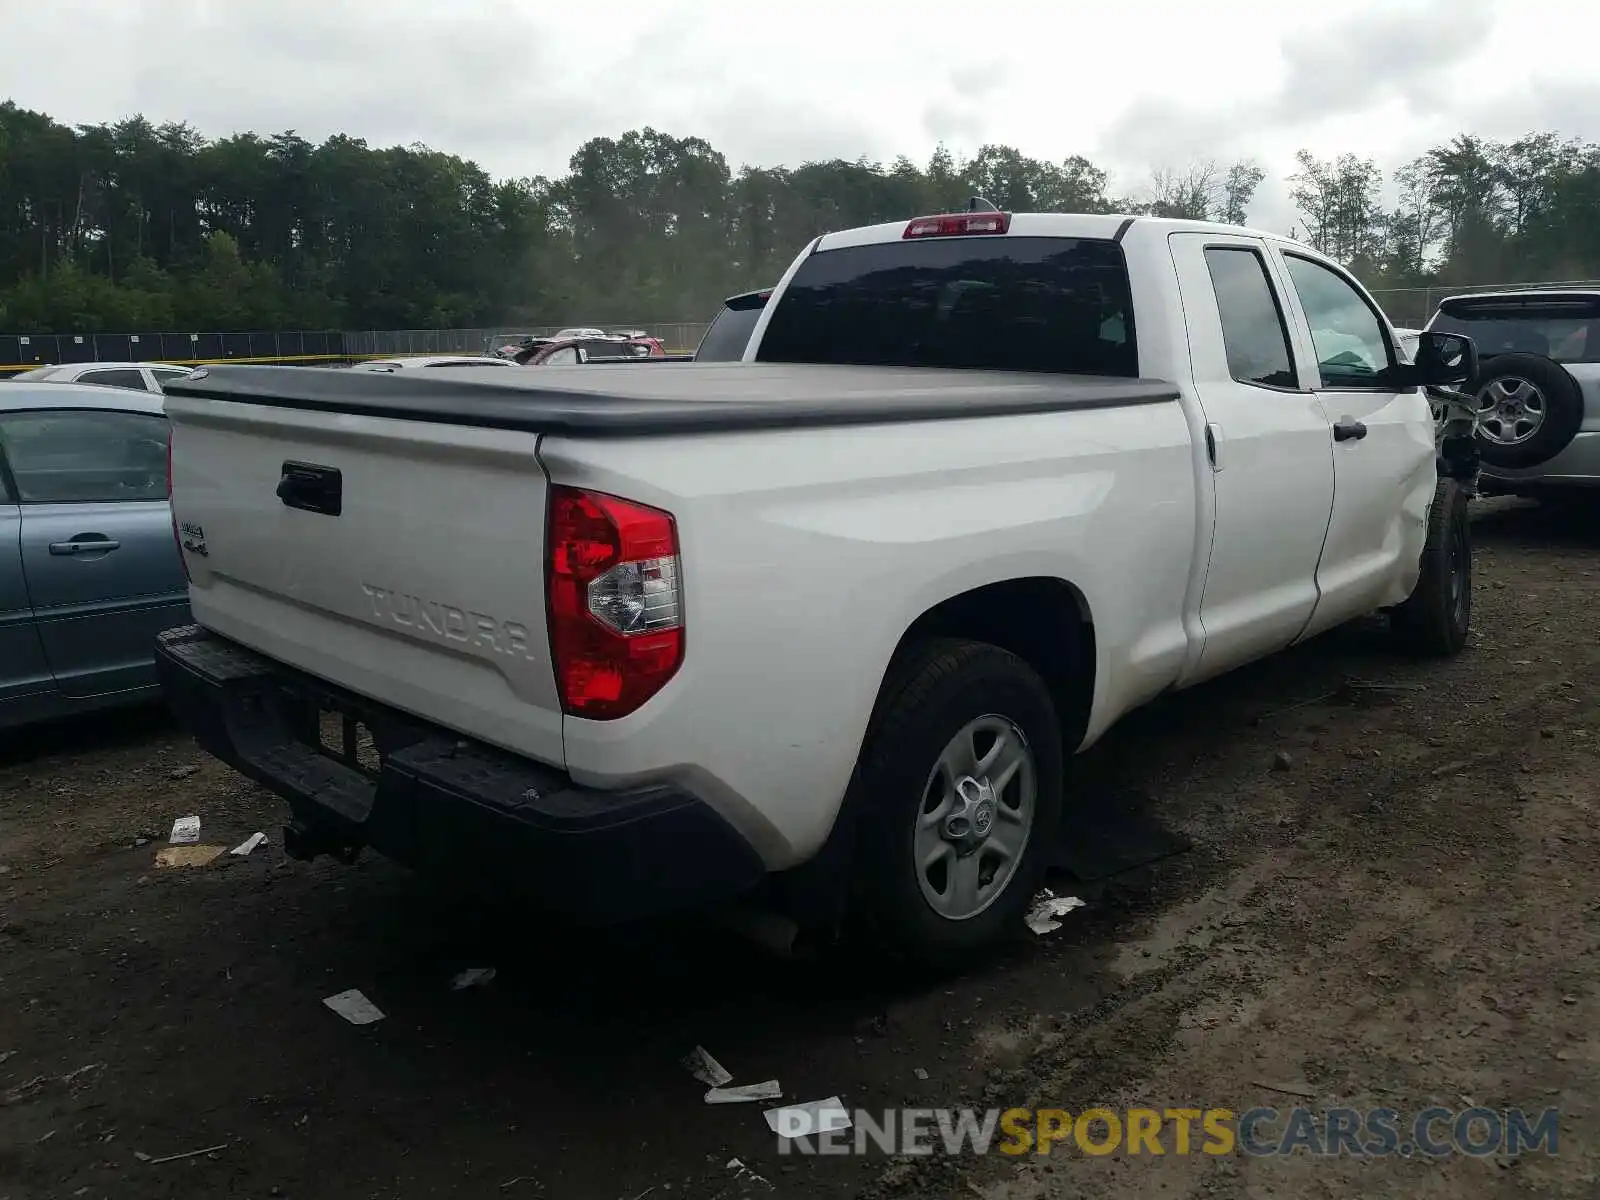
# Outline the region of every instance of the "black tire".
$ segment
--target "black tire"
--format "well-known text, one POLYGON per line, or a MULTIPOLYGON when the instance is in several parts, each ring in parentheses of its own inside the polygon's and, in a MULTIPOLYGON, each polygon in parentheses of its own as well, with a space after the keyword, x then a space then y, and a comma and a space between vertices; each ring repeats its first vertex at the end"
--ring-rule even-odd
POLYGON ((1580 428, 1584 413, 1582 392, 1576 380, 1561 364, 1541 355, 1516 352, 1492 356, 1483 362, 1474 391, 1480 406, 1480 422, 1490 418, 1491 410, 1484 408, 1497 386, 1512 381, 1525 381, 1543 397, 1544 419, 1527 440, 1508 445, 1491 439, 1480 427, 1479 444, 1482 460, 1493 466, 1511 469, 1536 467, 1552 459, 1569 445, 1580 428))
POLYGON ((1472 579, 1470 529, 1468 517, 1469 495, 1459 482, 1451 479, 1440 479, 1429 514, 1427 538, 1421 561, 1421 573, 1410 597, 1390 613, 1391 627, 1405 650, 1428 657, 1445 657, 1457 654, 1465 646, 1470 628, 1472 579))
POLYGON ((1017 928, 1038 889, 1060 827, 1063 787, 1063 753, 1060 723, 1048 687, 1025 661, 1003 649, 983 643, 940 639, 914 649, 893 669, 880 697, 852 786, 861 816, 852 864, 853 924, 870 949, 909 965, 940 970, 958 967, 995 946, 1017 928), (1015 871, 983 912, 954 920, 938 912, 924 896, 913 851, 913 832, 935 764, 944 750, 969 723, 991 714, 1005 718, 1021 732, 1033 757, 1035 782, 1033 825, 1015 871))

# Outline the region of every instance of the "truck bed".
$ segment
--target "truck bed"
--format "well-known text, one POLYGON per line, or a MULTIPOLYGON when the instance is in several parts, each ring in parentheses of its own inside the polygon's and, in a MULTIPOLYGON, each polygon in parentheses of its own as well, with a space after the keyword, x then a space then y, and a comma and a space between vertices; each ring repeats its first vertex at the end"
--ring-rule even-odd
POLYGON ((409 375, 245 365, 205 368, 166 388, 169 395, 265 406, 527 432, 592 437, 631 437, 756 429, 875 424, 1096 409, 1176 402, 1179 392, 1170 382, 1140 379, 914 368, 748 363, 682 363, 657 371, 589 371, 580 366, 531 368, 515 372, 441 368, 409 375))

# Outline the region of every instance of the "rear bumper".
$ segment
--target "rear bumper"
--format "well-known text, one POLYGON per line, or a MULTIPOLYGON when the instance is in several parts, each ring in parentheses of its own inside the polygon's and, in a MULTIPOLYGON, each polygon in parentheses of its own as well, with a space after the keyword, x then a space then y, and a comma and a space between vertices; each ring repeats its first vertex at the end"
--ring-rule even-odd
POLYGON ((514 900, 580 925, 608 924, 729 898, 754 888, 767 873, 755 850, 707 804, 667 786, 613 793, 582 788, 551 767, 512 755, 315 679, 193 625, 167 631, 158 638, 156 658, 162 689, 171 707, 205 750, 287 800, 294 818, 286 834, 302 847, 347 851, 366 846, 421 872, 449 877, 495 898, 514 900), (367 749, 344 761, 315 746, 321 713, 337 713, 360 722, 371 735, 367 749))
POLYGON ((1482 466, 1482 475, 1494 484, 1502 485, 1499 490, 1514 491, 1522 487, 1539 488, 1591 487, 1600 486, 1600 431, 1584 431, 1579 433, 1567 447, 1547 462, 1536 467, 1519 469, 1498 468, 1486 463, 1482 466))

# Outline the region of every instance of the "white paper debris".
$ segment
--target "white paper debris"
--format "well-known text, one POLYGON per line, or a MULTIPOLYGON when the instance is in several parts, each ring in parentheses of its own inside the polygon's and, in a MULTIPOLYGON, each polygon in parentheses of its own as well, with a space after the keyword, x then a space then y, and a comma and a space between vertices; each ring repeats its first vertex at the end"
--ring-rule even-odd
POLYGON ((193 844, 198 842, 201 834, 201 820, 198 814, 179 818, 174 821, 169 838, 169 843, 174 845, 193 844))
POLYGON ((766 1110, 763 1114, 770 1129, 780 1137, 791 1138, 815 1135, 852 1127, 851 1120, 839 1097, 834 1096, 823 1100, 766 1110))
POLYGON ((1086 906, 1086 902, 1077 897, 1057 897, 1045 890, 1040 892, 1025 919, 1028 926, 1036 935, 1044 935, 1061 928, 1059 919, 1076 909, 1086 906))
POLYGON ((778 1080, 770 1080, 759 1083, 729 1087, 714 1087, 705 1093, 704 1099, 707 1104, 722 1104, 745 1103, 762 1100, 778 1099, 782 1097, 782 1088, 778 1080))
POLYGON ((261 832, 256 832, 239 845, 232 849, 229 853, 234 856, 248 856, 255 849, 266 842, 266 835, 261 832))
POLYGON ((930 1078, 927 1070, 918 1066, 913 1071, 914 1076, 920 1081, 926 1081, 930 1078))
POLYGON ((326 998, 322 1002, 333 1011, 354 1025, 365 1025, 383 1019, 385 1014, 380 1010, 358 989, 352 989, 326 998))
POLYGON ((496 975, 496 968, 492 967, 468 968, 455 976, 451 984, 451 990, 456 991, 464 990, 476 986, 482 986, 492 982, 496 975))
POLYGON ((691 1052, 680 1060, 681 1065, 697 1080, 711 1088, 718 1088, 732 1080, 733 1076, 702 1046, 696 1045, 691 1052))

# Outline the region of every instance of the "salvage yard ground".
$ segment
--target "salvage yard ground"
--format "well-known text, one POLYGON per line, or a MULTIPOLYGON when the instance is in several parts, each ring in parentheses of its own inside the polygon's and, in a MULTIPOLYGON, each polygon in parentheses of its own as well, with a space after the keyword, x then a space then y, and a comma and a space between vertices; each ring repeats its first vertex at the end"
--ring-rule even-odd
POLYGON ((1408 1197, 1595 1196, 1600 1190, 1600 768, 1600 519, 1496 500, 1479 506, 1474 638, 1462 658, 1439 666, 1394 658, 1376 624, 1352 628, 1133 716, 1080 763, 1089 796, 1144 795, 1196 848, 1098 891, 1053 934, 1027 941, 970 976, 930 986, 873 978, 858 969, 784 963, 693 920, 580 940, 515 913, 496 913, 440 895, 381 859, 350 868, 283 860, 277 802, 205 756, 157 714, 124 714, 0 742, 0 1200, 58 1197, 512 1197, 681 1200, 743 1197, 1408 1197), (1431 1162, 1175 1157, 920 1159, 779 1157, 756 1105, 708 1107, 678 1059, 702 1043, 744 1083, 775 1078, 795 1101, 839 1095, 851 1106, 1284 1107, 1295 1102, 1260 1085, 1293 1081, 1314 1107, 1561 1107, 1560 1154, 1431 1162), (197 870, 153 869, 174 817, 200 813, 205 841, 232 845, 261 828, 272 840, 249 857, 197 870), (358 987, 388 1015, 369 1027, 346 1024, 320 1001, 358 987), (498 968, 489 985, 453 993, 452 976, 481 965, 498 968), (1348 677, 1400 687, 1340 689, 1348 677))

